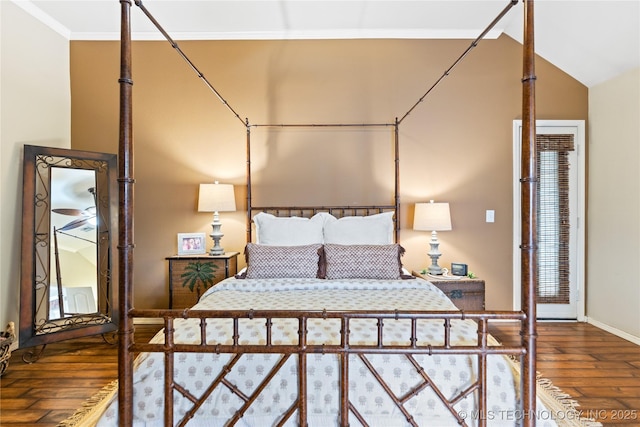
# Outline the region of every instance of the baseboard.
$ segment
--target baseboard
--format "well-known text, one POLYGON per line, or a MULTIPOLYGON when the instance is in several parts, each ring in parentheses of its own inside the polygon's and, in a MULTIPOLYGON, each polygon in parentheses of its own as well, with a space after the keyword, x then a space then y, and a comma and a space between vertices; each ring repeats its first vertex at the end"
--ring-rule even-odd
POLYGON ((640 345, 640 337, 638 337, 608 325, 588 317, 586 319, 587 323, 604 330, 626 340, 627 340, 635 344, 640 345))

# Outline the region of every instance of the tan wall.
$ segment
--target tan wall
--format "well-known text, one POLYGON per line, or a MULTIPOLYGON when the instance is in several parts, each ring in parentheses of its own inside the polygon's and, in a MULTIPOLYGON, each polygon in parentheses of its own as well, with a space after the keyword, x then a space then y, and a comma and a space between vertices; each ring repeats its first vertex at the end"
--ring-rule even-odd
POLYGON ((587 313, 591 322, 640 343, 640 289, 638 277, 634 272, 640 261, 640 170, 638 166, 640 159, 640 68, 636 68, 590 89, 589 131, 590 135, 589 189, 588 256, 590 262, 587 269, 588 285, 587 313))
POLYGON ((18 327, 19 308, 21 228, 22 224, 21 206, 22 202, 22 164, 24 144, 70 148, 70 127, 69 52, 67 40, 25 12, 13 2, 0 1, 1 76, 0 91, 0 213, 0 326, 2 330, 9 321, 14 321, 18 327))
MULTIPOLYGON (((487 282, 487 309, 511 309, 512 297, 512 120, 521 118, 521 46, 507 36, 482 42, 463 63, 404 120, 400 126, 401 244, 408 250, 403 262, 409 270, 426 267, 429 233, 411 231, 414 203, 434 199, 451 203, 453 231, 439 233, 443 255, 440 264, 447 267, 452 261, 469 263, 469 269, 487 282), (485 209, 496 210, 496 223, 485 224, 485 209)), ((241 252, 245 244, 245 126, 226 109, 165 42, 135 42, 133 47, 135 171, 135 306, 140 308, 168 306, 166 257, 175 254, 177 232, 209 232, 210 214, 195 212, 198 184, 215 180, 236 185, 238 212, 222 214, 225 249, 241 252)), ((182 49, 237 112, 252 123, 393 123, 396 117, 402 117, 467 47, 469 40, 336 40, 332 41, 224 41, 180 42, 182 49)), ((391 130, 381 132, 277 131, 253 130, 256 151, 252 157, 256 203, 365 203, 380 198, 391 203, 392 177, 391 130)), ((72 148, 117 153, 119 52, 118 42, 71 42, 72 104, 72 148)), ((587 119, 587 88, 541 59, 537 63, 538 119, 587 119)))

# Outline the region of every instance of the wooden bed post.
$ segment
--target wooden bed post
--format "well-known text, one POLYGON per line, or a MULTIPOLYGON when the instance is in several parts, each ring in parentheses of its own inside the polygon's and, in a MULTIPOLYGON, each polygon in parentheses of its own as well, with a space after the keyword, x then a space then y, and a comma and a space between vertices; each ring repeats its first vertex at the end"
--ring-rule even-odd
POLYGON ((400 174, 399 151, 399 122, 397 116, 394 123, 394 145, 395 179, 394 195, 395 213, 396 217, 394 235, 396 243, 399 243, 400 231, 400 197, 399 180, 400 174))
POLYGON ((118 378, 119 382, 118 391, 119 425, 127 426, 132 425, 133 413, 133 355, 128 351, 133 339, 133 323, 129 313, 133 306, 133 180, 132 176, 133 168, 132 96, 131 59, 131 35, 130 20, 131 0, 120 0, 121 6, 121 65, 119 83, 120 87, 119 162, 119 213, 118 226, 119 234, 118 249, 119 295, 119 337, 118 378))
POLYGON ((534 0, 524 0, 523 80, 522 147, 521 196, 521 217, 522 225, 521 248, 521 258, 522 308, 526 316, 521 334, 522 338, 522 343, 526 350, 522 371, 523 391, 523 426, 535 426, 536 398, 536 299, 537 265, 537 180, 536 124, 535 101, 535 82, 534 15, 534 0))
POLYGON ((252 239, 251 221, 252 209, 251 175, 251 132, 249 124, 248 117, 245 122, 246 128, 246 172, 247 194, 246 198, 247 200, 246 236, 247 242, 245 243, 250 243, 252 239))

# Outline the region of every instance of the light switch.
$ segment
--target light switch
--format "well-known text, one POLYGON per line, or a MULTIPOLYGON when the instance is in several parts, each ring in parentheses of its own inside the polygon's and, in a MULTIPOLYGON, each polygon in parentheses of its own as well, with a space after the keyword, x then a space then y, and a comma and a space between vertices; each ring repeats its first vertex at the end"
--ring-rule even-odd
POLYGON ((489 223, 494 223, 495 221, 495 211, 493 210, 486 210, 486 222, 489 223))

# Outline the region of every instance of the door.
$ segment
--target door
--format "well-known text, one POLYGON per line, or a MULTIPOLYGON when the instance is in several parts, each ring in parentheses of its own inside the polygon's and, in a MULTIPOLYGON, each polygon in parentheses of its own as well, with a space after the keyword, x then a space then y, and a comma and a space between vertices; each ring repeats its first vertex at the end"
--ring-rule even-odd
MULTIPOLYGON (((537 319, 571 319, 584 320, 584 231, 583 227, 584 219, 584 121, 536 121, 538 168, 537 256, 537 319)), ((513 132, 514 150, 514 309, 519 310, 521 305, 520 248, 521 231, 520 186, 522 133, 522 121, 514 121, 513 132)))

